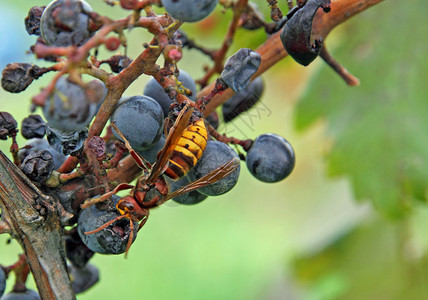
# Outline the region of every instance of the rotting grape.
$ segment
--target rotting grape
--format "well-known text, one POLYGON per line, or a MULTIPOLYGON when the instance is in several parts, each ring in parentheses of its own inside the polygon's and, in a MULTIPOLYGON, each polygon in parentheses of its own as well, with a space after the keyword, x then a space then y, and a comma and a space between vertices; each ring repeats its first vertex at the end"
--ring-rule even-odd
POLYGON ((65 155, 71 155, 75 156, 81 153, 83 149, 84 142, 88 134, 88 129, 85 128, 81 131, 72 131, 58 130, 47 126, 46 132, 46 136, 50 146, 58 152, 62 153, 65 155))
POLYGON ((242 27, 248 30, 255 30, 264 26, 264 18, 263 14, 258 8, 257 4, 249 1, 247 7, 244 11, 241 16, 242 27))
MULTIPOLYGON (((233 159, 240 161, 238 156, 234 150, 226 144, 218 141, 209 140, 205 150, 195 166, 189 171, 188 176, 191 181, 194 181, 200 178, 233 159)), ((208 196, 217 196, 228 192, 235 186, 238 180, 240 172, 240 165, 232 174, 212 184, 199 188, 198 192, 208 196)))
POLYGON ((20 167, 23 173, 30 179, 35 182, 44 183, 50 176, 55 168, 52 154, 48 151, 44 150, 38 150, 32 152, 26 156, 20 167))
POLYGON ((261 181, 266 182, 277 182, 287 177, 293 170, 295 163, 295 158, 294 151, 289 142, 279 135, 269 133, 258 136, 248 151, 246 158, 246 163, 249 170, 252 175, 261 181))
MULTIPOLYGON (((115 110, 111 117, 111 120, 123 134, 130 144, 134 149, 144 151, 154 146, 158 141, 162 135, 164 115, 160 104, 150 97, 137 95, 129 98, 121 102, 115 110)), ((119 139, 121 140, 121 138, 113 128, 113 134, 119 139)))
POLYGON ((37 138, 43 138, 46 132, 46 122, 42 119, 40 115, 31 115, 23 119, 21 126, 21 133, 24 138, 28 139, 37 138))
POLYGON ((14 135, 18 132, 17 127, 17 123, 16 121, 10 113, 6 112, 0 112, 0 140, 6 140, 9 136, 14 135))
POLYGON ((161 2, 168 14, 169 14, 174 18, 184 22, 196 22, 201 20, 207 17, 215 8, 219 0, 161 0, 161 2))
POLYGON ((41 69, 37 66, 32 64, 24 63, 10 63, 3 69, 2 74, 1 84, 3 89, 11 93, 19 93, 25 90, 33 81, 37 77, 36 75, 41 69))
MULTIPOLYGON (((106 202, 101 204, 92 206, 81 211, 79 215, 77 228, 81 239, 88 248, 95 252, 103 254, 120 254, 125 252, 126 248, 131 232, 129 219, 120 219, 107 227, 93 234, 85 234, 85 232, 89 232, 97 229, 106 223, 120 216, 120 214, 114 206, 106 202)), ((138 229, 138 222, 134 222, 134 241, 136 237, 138 229)), ((113 203, 116 203, 121 198, 115 195, 112 198, 114 199, 113 203)))
POLYGON ((245 89, 250 82, 251 78, 258 69, 261 62, 261 55, 258 53, 248 48, 242 48, 230 57, 229 57, 225 63, 223 71, 221 73, 220 78, 234 91, 238 93, 245 89))
POLYGON ((27 155, 28 156, 31 153, 38 150, 46 150, 50 152, 53 158, 55 169, 58 169, 64 162, 66 158, 65 156, 57 151, 51 147, 46 139, 42 138, 35 138, 30 140, 29 140, 27 144, 19 150, 18 155, 20 161, 23 161, 27 155))
POLYGON ((320 54, 323 44, 323 38, 318 38, 313 40, 312 31, 312 25, 314 17, 319 7, 322 7, 325 12, 329 11, 330 0, 309 0, 305 5, 290 16, 287 15, 288 19, 280 35, 281 42, 287 52, 295 61, 304 66, 308 65, 320 54))
POLYGON ((25 26, 26 30, 29 35, 33 35, 40 36, 40 23, 41 17, 45 8, 46 7, 37 6, 35 6, 30 9, 28 14, 26 18, 25 19, 25 26))

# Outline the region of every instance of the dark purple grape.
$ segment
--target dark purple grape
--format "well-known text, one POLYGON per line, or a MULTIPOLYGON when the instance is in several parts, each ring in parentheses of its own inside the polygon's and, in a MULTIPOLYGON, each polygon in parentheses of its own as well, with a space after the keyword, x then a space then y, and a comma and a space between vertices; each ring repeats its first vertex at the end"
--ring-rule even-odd
POLYGON ((227 59, 223 70, 220 77, 231 89, 237 93, 242 92, 249 83, 251 78, 258 69, 261 62, 261 58, 260 54, 248 48, 242 48, 237 52, 233 55, 227 59))
POLYGON ((147 150, 141 151, 137 151, 142 157, 151 163, 153 163, 157 160, 157 156, 159 152, 163 147, 165 144, 166 139, 165 139, 164 135, 162 135, 158 142, 152 147, 147 150))
MULTIPOLYGON (((152 77, 147 83, 144 89, 143 94, 152 98, 158 102, 161 106, 163 110, 165 118, 168 115, 170 106, 172 102, 168 95, 160 84, 152 77)), ((177 79, 182 82, 183 86, 190 90, 193 94, 187 97, 195 102, 196 96, 196 86, 195 82, 191 76, 186 72, 180 69, 180 73, 177 79)))
POLYGON ((29 141, 18 153, 19 161, 23 161, 29 154, 38 150, 46 150, 50 152, 53 158, 55 169, 58 169, 64 162, 66 158, 64 155, 58 152, 50 146, 47 140, 45 139, 40 138, 36 138, 29 140, 29 141))
POLYGON ((295 163, 295 158, 294 151, 289 142, 279 135, 270 133, 264 134, 256 138, 248 152, 246 158, 246 163, 248 168, 252 175, 261 181, 266 182, 277 182, 287 177, 293 170, 295 163))
MULTIPOLYGON (((188 174, 189 180, 194 181, 200 178, 221 166, 232 159, 239 161, 239 157, 233 149, 226 144, 218 141, 209 140, 203 154, 194 167, 190 171, 188 174)), ((212 184, 199 188, 198 192, 208 196, 217 196, 225 193, 231 190, 236 184, 238 180, 240 172, 240 166, 232 173, 232 174, 212 184)))
POLYGON ((45 182, 50 176, 54 170, 54 163, 52 154, 49 151, 43 150, 32 151, 28 156, 26 156, 20 167, 22 172, 29 178, 33 181, 41 183, 45 182))
MULTIPOLYGON (((105 202, 102 209, 95 205, 82 210, 78 219, 78 232, 82 240, 88 248, 95 252, 103 254, 120 254, 125 252, 131 230, 130 227, 130 220, 126 218, 117 221, 98 232, 91 234, 85 234, 85 232, 94 231, 106 223, 120 216, 120 214, 114 206, 107 206, 108 203, 105 202)), ((138 223, 134 221, 134 241, 137 234, 138 228, 138 223)), ((119 197, 115 197, 116 201, 119 197)))
POLYGON ((7 277, 6 279, 6 274, 1 266, 0 267, 0 298, 2 297, 5 291, 6 287, 6 283, 7 277))
POLYGON ((14 135, 16 135, 17 131, 17 123, 16 121, 10 113, 6 112, 0 112, 0 140, 6 140, 9 136, 14 135))
POLYGON ((59 46, 67 46, 74 45, 79 46, 83 44, 91 37, 92 33, 89 29, 90 14, 93 10, 88 3, 82 0, 53 0, 45 9, 41 17, 40 31, 43 38, 48 45, 59 46))
POLYGON ((261 77, 257 77, 256 79, 251 82, 244 90, 238 93, 233 96, 223 104, 222 108, 223 118, 226 123, 232 120, 240 114, 248 110, 256 104, 260 99, 264 89, 264 83, 261 77))
POLYGON ((73 291, 77 294, 81 293, 87 290, 96 284, 99 280, 99 272, 98 268, 91 264, 87 264, 81 268, 74 267, 76 266, 70 265, 68 268, 71 279, 71 283, 73 291))
POLYGON ((39 295, 36 291, 29 289, 27 289, 23 292, 13 292, 13 291, 5 295, 0 299, 2 300, 39 300, 41 299, 39 295))
POLYGON ((199 21, 207 17, 215 8, 219 0, 161 0, 162 5, 163 5, 168 13, 174 18, 184 22, 194 22, 199 21))
MULTIPOLYGON (((43 108, 43 113, 49 127, 61 130, 70 131, 80 131, 86 128, 97 111, 98 102, 102 100, 97 101, 97 96, 94 96, 94 91, 90 87, 86 89, 75 83, 68 80, 67 77, 63 76, 55 83, 55 91, 46 102, 46 104, 43 108)), ((99 97, 105 96, 102 91, 95 93, 99 97)))
POLYGON ((289 18, 280 36, 282 42, 285 49, 295 61, 304 66, 308 65, 319 55, 324 41, 321 38, 315 39, 312 44, 312 25, 313 19, 319 7, 323 7, 325 12, 329 11, 330 0, 309 0, 305 5, 292 15, 288 15, 289 18))
MULTIPOLYGON (((146 96, 133 96, 121 102, 115 110, 111 117, 111 122, 114 122, 118 128, 129 142, 134 149, 144 151, 154 146, 158 141, 162 135, 164 115, 160 104, 150 97, 146 96)), ((120 138, 114 129, 113 133, 119 140, 120 138)))
POLYGON ((49 143, 51 147, 57 151, 66 155, 71 155, 76 156, 81 153, 83 149, 83 145, 86 138, 88 134, 88 129, 85 129, 79 132, 58 130, 47 126, 46 131, 46 136, 49 143))
POLYGON ((44 120, 42 119, 40 115, 31 115, 27 117, 22 121, 21 129, 21 133, 23 137, 27 139, 36 138, 40 138, 44 137, 46 130, 46 124, 44 120))
MULTIPOLYGON (((174 201, 181 204, 190 205, 199 203, 209 197, 203 194, 202 194, 196 190, 180 195, 172 199, 174 201)), ((175 181, 168 179, 167 180, 169 184, 170 192, 172 192, 182 187, 187 185, 190 181, 188 177, 186 176, 185 176, 175 181)))
POLYGON ((28 14, 26 18, 25 19, 25 26, 26 30, 29 35, 33 35, 40 36, 40 23, 41 17, 45 7, 37 6, 35 6, 30 9, 28 14))
POLYGON ((73 267, 78 268, 83 268, 93 256, 95 253, 86 246, 82 241, 77 231, 73 231, 75 232, 65 237, 65 246, 67 258, 71 263, 73 267))

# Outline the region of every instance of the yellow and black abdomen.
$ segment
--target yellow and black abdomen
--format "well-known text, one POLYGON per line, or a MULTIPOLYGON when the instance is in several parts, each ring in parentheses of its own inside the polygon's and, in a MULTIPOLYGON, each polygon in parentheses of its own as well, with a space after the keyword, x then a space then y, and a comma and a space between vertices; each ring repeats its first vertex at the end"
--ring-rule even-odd
POLYGON ((168 168, 164 173, 173 180, 177 180, 187 174, 201 156, 206 147, 207 141, 207 131, 203 119, 201 118, 190 125, 186 128, 178 142, 170 158, 168 168))

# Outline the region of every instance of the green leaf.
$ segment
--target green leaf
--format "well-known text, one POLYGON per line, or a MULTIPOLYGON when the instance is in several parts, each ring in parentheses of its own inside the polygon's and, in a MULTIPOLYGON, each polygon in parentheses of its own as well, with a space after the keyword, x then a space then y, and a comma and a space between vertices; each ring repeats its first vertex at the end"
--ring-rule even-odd
POLYGON ((347 24, 341 45, 333 52, 335 58, 346 66, 352 73, 360 78, 362 84, 358 87, 349 87, 325 64, 309 85, 310 87, 302 100, 298 103, 296 123, 297 128, 303 130, 320 118, 327 119, 329 133, 334 141, 331 152, 327 156, 330 175, 346 175, 350 177, 357 199, 369 199, 378 210, 390 216, 402 216, 418 200, 427 201, 428 179, 428 67, 427 58, 428 48, 427 37, 428 32, 425 21, 428 2, 421 0, 413 0, 410 5, 406 1, 384 2, 351 19, 347 24))
POLYGON ((345 299, 349 300, 376 299, 425 299, 428 292, 427 278, 428 274, 428 255, 421 255, 420 249, 415 250, 407 222, 396 222, 392 223, 384 219, 378 218, 356 228, 319 252, 300 256, 293 260, 293 273, 299 285, 304 288, 305 295, 304 299, 345 299))

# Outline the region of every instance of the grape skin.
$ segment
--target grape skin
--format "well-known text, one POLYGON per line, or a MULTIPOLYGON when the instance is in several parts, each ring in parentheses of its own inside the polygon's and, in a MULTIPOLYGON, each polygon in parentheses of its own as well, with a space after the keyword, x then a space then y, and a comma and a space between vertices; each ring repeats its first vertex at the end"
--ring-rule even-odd
POLYGON ((164 147, 166 140, 166 139, 163 134, 158 142, 150 148, 146 150, 142 151, 137 151, 141 156, 149 162, 153 164, 157 159, 157 156, 160 150, 164 147))
POLYGON ((168 13, 174 18, 184 22, 196 22, 201 20, 207 17, 215 8, 219 0, 161 0, 162 4, 168 13))
MULTIPOLYGON (((209 197, 197 191, 199 190, 195 190, 178 196, 172 199, 174 201, 181 204, 190 205, 196 204, 201 202, 207 198, 209 197)), ((175 181, 171 180, 167 180, 169 184, 170 192, 172 192, 190 183, 189 177, 185 176, 175 181)))
MULTIPOLYGON (((209 140, 203 154, 194 167, 190 171, 188 175, 191 181, 194 181, 209 173, 232 159, 240 160, 238 156, 234 150, 226 144, 218 141, 209 140)), ((199 188, 198 192, 208 196, 217 196, 225 193, 231 190, 236 184, 238 180, 240 172, 240 166, 232 173, 232 174, 212 184, 199 188)))
POLYGON ((266 182, 277 182, 287 177, 293 170, 295 163, 295 158, 294 151, 289 142, 279 135, 268 133, 259 136, 254 142, 247 154, 246 163, 249 170, 252 175, 261 181, 266 182))
MULTIPOLYGON (((129 142, 133 149, 143 151, 151 148, 158 142, 162 134, 163 126, 163 121, 164 115, 161 106, 153 98, 146 96, 133 96, 121 102, 111 116, 111 121, 115 123, 118 128, 129 142)), ((119 139, 121 140, 121 138, 113 128, 113 134, 119 139)))
POLYGON ((67 77, 63 76, 55 83, 55 91, 47 101, 43 109, 43 115, 48 122, 48 126, 57 129, 67 131, 82 131, 90 123, 97 110, 97 104, 89 101, 84 89, 79 85, 68 80, 67 77))
POLYGON ((83 268, 78 268, 72 265, 68 267, 72 280, 71 279, 71 284, 74 292, 77 294, 81 293, 89 289, 99 281, 99 271, 97 267, 93 265, 88 263, 83 268))
POLYGON ((74 45, 79 46, 85 43, 90 38, 92 33, 88 30, 89 24, 89 15, 92 11, 91 6, 86 2, 82 0, 54 0, 45 8, 41 17, 40 26, 40 31, 43 38, 48 45, 59 46, 69 46, 74 45), (59 21, 61 26, 56 23, 59 21))
POLYGON ((5 295, 0 299, 2 300, 39 300, 41 299, 39 295, 36 291, 29 289, 27 289, 23 292, 11 292, 5 295))

